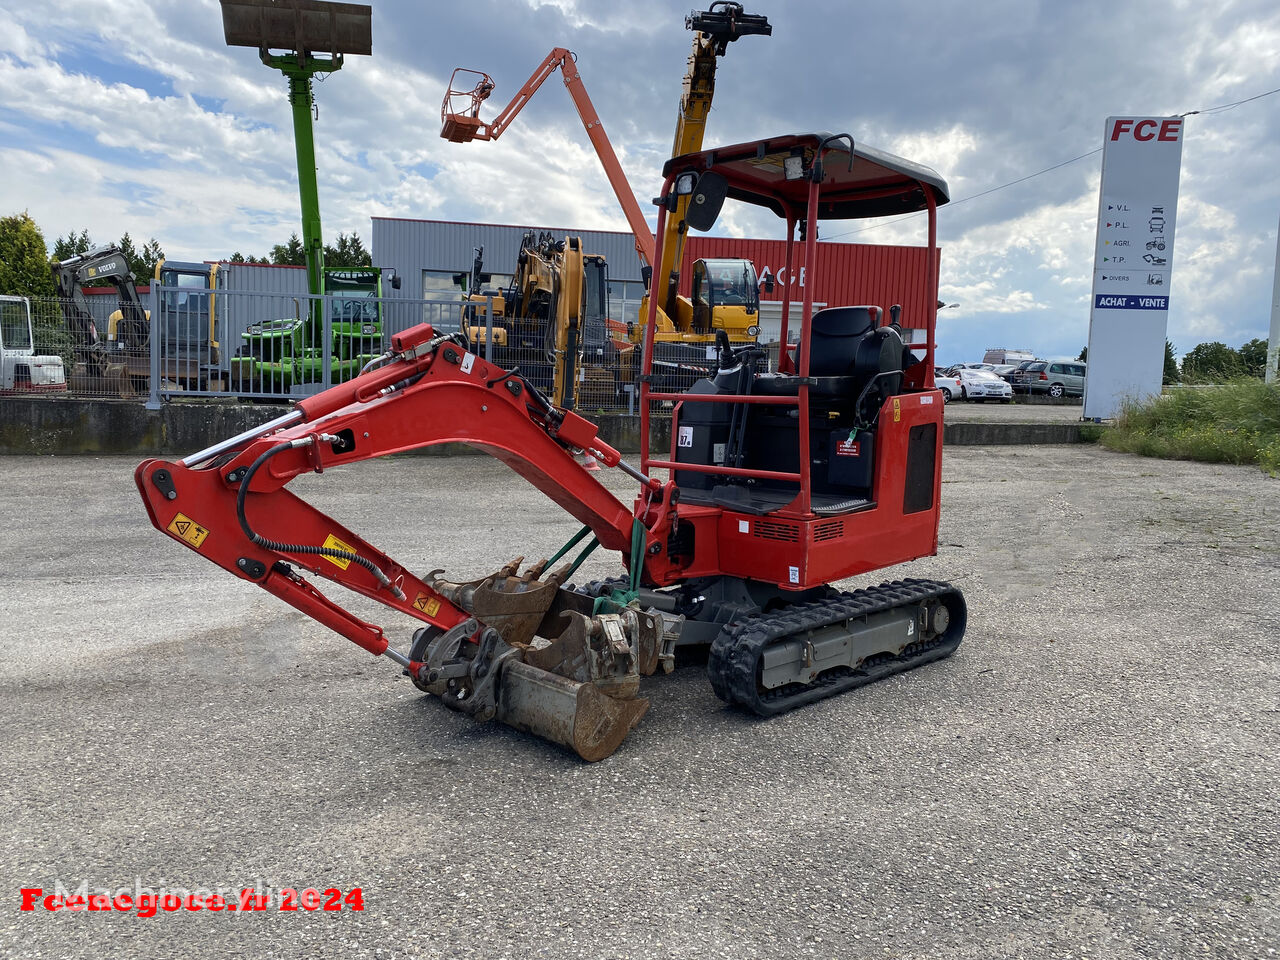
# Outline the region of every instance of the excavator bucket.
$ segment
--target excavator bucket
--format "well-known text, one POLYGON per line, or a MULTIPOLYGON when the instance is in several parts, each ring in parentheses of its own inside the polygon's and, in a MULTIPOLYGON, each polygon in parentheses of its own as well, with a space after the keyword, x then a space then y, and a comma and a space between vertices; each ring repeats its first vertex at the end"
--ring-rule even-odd
POLYGON ((70 391, 91 396, 117 396, 122 399, 138 399, 139 393, 134 386, 134 378, 130 376, 127 364, 122 362, 103 362, 91 364, 78 360, 73 365, 67 380, 70 391))
POLYGON ((638 697, 640 675, 653 673, 660 659, 664 622, 655 614, 605 603, 610 611, 595 613, 595 600, 560 588, 571 567, 566 566, 541 579, 546 560, 519 574, 520 558, 491 575, 464 583, 453 583, 434 571, 429 578, 432 589, 471 614, 493 633, 462 669, 459 638, 468 631, 441 635, 414 655, 425 663, 417 686, 440 697, 449 706, 481 719, 494 719, 565 746, 587 761, 599 761, 613 753, 648 709, 648 700, 638 697))
POLYGON ((325 0, 221 0, 225 40, 228 45, 329 54, 371 55, 371 6, 325 0))
POLYGON ((619 699, 602 692, 590 683, 576 682, 524 662, 514 661, 505 666, 497 718, 508 725, 565 746, 589 762, 603 760, 614 752, 648 709, 649 701, 641 698, 619 699))

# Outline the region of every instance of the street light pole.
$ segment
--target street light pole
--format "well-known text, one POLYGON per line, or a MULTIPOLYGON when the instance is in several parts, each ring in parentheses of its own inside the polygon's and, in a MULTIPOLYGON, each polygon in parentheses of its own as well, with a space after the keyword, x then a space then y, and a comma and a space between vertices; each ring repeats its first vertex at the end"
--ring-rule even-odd
POLYGON ((1273 278, 1273 290, 1269 337, 1265 377, 1266 383, 1275 383, 1280 372, 1280 228, 1278 228, 1276 262, 1273 278))

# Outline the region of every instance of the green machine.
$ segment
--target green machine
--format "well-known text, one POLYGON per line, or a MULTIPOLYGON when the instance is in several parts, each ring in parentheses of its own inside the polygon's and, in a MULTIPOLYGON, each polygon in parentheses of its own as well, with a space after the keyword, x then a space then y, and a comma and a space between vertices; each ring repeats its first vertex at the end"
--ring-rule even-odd
MULTIPOLYGON (((340 383, 357 375, 365 364, 383 352, 382 312, 383 278, 380 268, 325 269, 321 293, 330 298, 330 338, 324 343, 322 319, 319 315, 321 301, 313 301, 315 308, 304 312, 300 306, 294 317, 252 323, 243 335, 245 342, 231 361, 233 387, 250 392, 289 392, 295 384, 322 384, 327 366, 331 383, 340 383)), ((392 278, 392 286, 398 286, 398 278, 392 278)))
MULTIPOLYGON (((221 0, 225 38, 228 45, 256 47, 264 64, 283 73, 288 82, 294 129, 301 205, 302 235, 309 290, 313 297, 341 297, 330 301, 330 337, 324 331, 324 299, 311 299, 305 309, 299 304, 293 317, 255 322, 243 336, 245 341, 231 362, 232 381, 254 390, 291 390, 294 384, 323 382, 327 371, 331 384, 354 377, 365 363, 382 353, 382 275, 379 269, 331 270, 325 268, 316 168, 313 125, 315 113, 312 78, 340 70, 346 54, 371 55, 371 6, 318 0, 221 0)), ((398 289, 399 277, 391 279, 398 289)))

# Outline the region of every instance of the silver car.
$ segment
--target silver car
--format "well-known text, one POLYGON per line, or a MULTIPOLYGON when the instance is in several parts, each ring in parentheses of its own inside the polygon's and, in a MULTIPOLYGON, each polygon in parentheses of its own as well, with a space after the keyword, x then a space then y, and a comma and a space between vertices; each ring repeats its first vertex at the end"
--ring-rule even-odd
POLYGON ((1044 393, 1053 398, 1068 396, 1083 396, 1085 380, 1087 373, 1087 364, 1079 361, 1039 361, 1028 366, 1025 370, 1015 374, 1014 386, 1019 392, 1044 393))

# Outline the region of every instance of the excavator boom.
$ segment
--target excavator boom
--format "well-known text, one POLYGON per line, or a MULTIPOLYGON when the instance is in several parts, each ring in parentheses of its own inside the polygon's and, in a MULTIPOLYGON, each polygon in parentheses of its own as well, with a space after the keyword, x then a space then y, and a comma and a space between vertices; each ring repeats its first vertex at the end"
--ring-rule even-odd
MULTIPOLYGON (((772 28, 765 16, 744 13, 741 3, 718 0, 706 11, 695 11, 685 19, 686 28, 695 32, 684 81, 671 156, 676 157, 700 151, 703 145, 706 120, 713 102, 718 58, 725 55, 729 43, 748 35, 771 36, 772 28)), ((689 200, 688 195, 677 197, 675 209, 667 216, 662 262, 655 265, 655 278, 662 278, 666 289, 659 289, 659 303, 667 314, 674 318, 680 311, 677 302, 680 265, 687 233, 684 222, 689 200)))
POLYGON ((450 583, 439 570, 420 577, 357 534, 284 489, 291 479, 303 473, 442 443, 467 442, 509 466, 579 520, 603 547, 642 557, 651 537, 620 502, 574 458, 584 451, 608 466, 623 466, 653 490, 661 486, 622 464, 620 456, 587 420, 552 406, 526 382, 467 351, 457 335, 439 336, 425 323, 397 336, 381 365, 344 384, 299 402, 293 414, 178 462, 147 460, 134 473, 153 526, 222 568, 256 584, 365 649, 399 663, 420 688, 440 695, 450 706, 481 719, 496 717, 564 744, 590 760, 610 754, 648 706, 634 696, 641 666, 652 673, 662 632, 660 618, 631 611, 597 613, 594 604, 559 590, 571 566, 545 574, 546 560, 518 576, 519 558, 490 577, 468 583, 450 583), (323 594, 301 571, 324 578, 425 623, 408 653, 391 648, 381 626, 364 620, 323 594), (533 648, 534 632, 553 644, 533 648))

